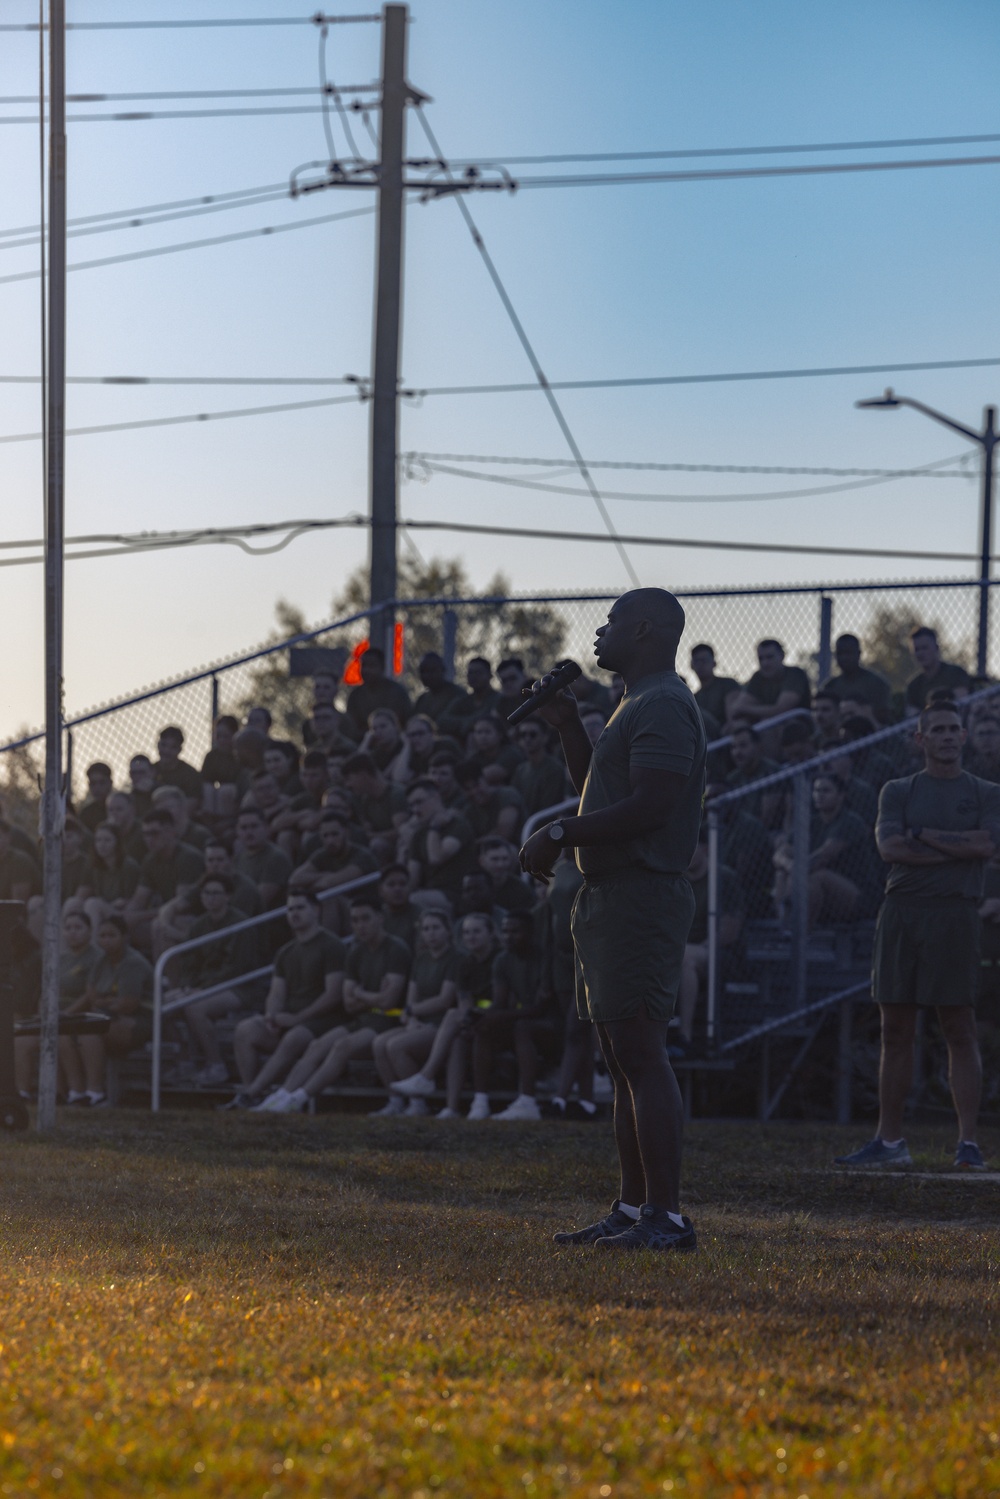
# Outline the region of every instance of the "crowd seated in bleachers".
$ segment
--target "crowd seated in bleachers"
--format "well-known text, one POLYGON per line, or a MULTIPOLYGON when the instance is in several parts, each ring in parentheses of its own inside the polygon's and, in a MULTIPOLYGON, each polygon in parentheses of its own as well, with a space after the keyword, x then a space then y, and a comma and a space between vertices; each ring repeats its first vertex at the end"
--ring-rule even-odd
MULTIPOLYGON (((507 720, 530 676, 521 658, 467 661, 464 687, 449 679, 441 655, 429 651, 418 665, 422 690, 414 703, 374 646, 360 656, 361 683, 345 692, 331 672, 316 674, 309 713, 295 734, 282 731, 264 704, 218 717, 200 769, 183 758, 185 732, 170 724, 158 734, 155 757, 137 745, 122 786, 104 761, 87 767, 85 796, 67 815, 64 838, 63 1007, 67 1011, 102 1008, 112 1017, 106 1036, 63 1037, 61 1087, 70 1103, 97 1105, 106 1098, 105 1062, 149 1041, 153 963, 181 942, 218 933, 218 940, 167 960, 166 996, 171 1002, 213 992, 173 1011, 167 1031, 185 1051, 190 1084, 214 1089, 237 1085, 230 1106, 299 1109, 365 1064, 385 1090, 380 1112, 422 1114, 440 1085, 445 1118, 457 1115, 471 1085, 471 1118, 537 1118, 539 1069, 549 1073, 553 1114, 593 1116, 594 1042, 590 1026, 577 1018, 569 912, 580 878, 571 856, 560 860, 549 889, 524 882, 516 860, 526 820, 570 798, 571 786, 556 735, 536 716, 511 731, 507 720), (515 1099, 502 1113, 491 1113, 490 1092, 506 1065, 515 1099), (276 919, 246 930, 240 923, 271 911, 276 919), (273 964, 270 980, 243 977, 273 964)), ((710 740, 708 803, 718 802, 720 850, 720 959, 723 975, 746 972, 754 931, 786 932, 796 879, 792 781, 767 779, 834 753, 809 780, 811 803, 805 887, 810 928, 859 926, 871 920, 882 894, 883 870, 873 839, 878 795, 884 783, 920 767, 906 732, 873 746, 860 742, 891 721, 889 684, 864 664, 858 638, 843 634, 835 643, 836 670, 812 696, 807 675, 773 638, 758 643, 758 669, 745 684, 718 672, 712 645, 696 643, 689 656, 710 740)), ((33 839, 0 817, 0 897, 28 903, 16 988, 23 1012, 36 1008, 40 927, 41 856, 33 839)), ((679 1000, 678 1056, 695 1044, 707 970, 707 844, 702 840, 689 872, 697 899, 679 1000)), ((971 684, 961 667, 942 661, 933 630, 912 633, 916 672, 900 712, 912 713, 935 695, 963 696, 971 684)), ((966 764, 971 773, 1000 784, 1000 702, 987 701, 970 714, 966 764)), ((624 689, 581 677, 573 687, 587 732, 596 742, 624 689)), ((30 1094, 35 1053, 27 1038, 18 1050, 19 1086, 30 1094)))

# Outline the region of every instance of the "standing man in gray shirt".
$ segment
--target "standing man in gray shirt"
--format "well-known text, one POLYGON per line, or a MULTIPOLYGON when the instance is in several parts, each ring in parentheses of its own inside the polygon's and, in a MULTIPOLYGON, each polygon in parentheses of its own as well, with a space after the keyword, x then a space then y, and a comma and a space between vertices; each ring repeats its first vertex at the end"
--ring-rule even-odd
POLYGON ((986 1169, 975 1135, 983 1074, 974 1012, 980 965, 980 905, 986 863, 1000 846, 1000 788, 963 771, 961 760, 966 733, 956 704, 943 701, 921 710, 917 740, 926 760, 923 772, 884 784, 880 798, 876 837, 881 858, 890 865, 885 900, 879 913, 873 959, 872 995, 881 1008, 882 1042, 879 1084, 880 1114, 876 1138, 836 1163, 856 1168, 912 1164, 902 1132, 904 1105, 912 1083, 916 1019, 921 1008, 935 1007, 948 1050, 950 1085, 960 1128, 955 1167, 977 1170, 986 1169))
POLYGON ((704 790, 706 740, 701 716, 690 690, 675 671, 675 656, 686 618, 677 598, 665 590, 650 588, 631 591, 616 602, 598 632, 594 652, 602 669, 620 673, 627 687, 623 698, 594 746, 583 728, 572 692, 561 692, 539 712, 558 729, 573 784, 581 793, 580 816, 561 819, 536 832, 521 849, 521 868, 547 883, 562 848, 573 846, 584 883, 575 900, 571 923, 578 964, 577 1001, 581 1017, 594 1020, 615 1089, 615 1135, 621 1170, 620 1194, 606 1218, 576 1232, 556 1234, 556 1243, 609 1249, 694 1250, 695 1228, 679 1209, 683 1113, 681 1096, 666 1054, 666 1030, 673 1013, 695 900, 685 874, 697 845, 704 790))

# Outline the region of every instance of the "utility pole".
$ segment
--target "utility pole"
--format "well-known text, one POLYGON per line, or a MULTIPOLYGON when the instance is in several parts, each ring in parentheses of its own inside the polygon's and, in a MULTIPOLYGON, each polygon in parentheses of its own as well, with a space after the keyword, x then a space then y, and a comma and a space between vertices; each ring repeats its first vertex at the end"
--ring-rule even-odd
POLYGON ((50 0, 49 33, 50 58, 49 253, 44 604, 45 642, 45 768, 42 807, 43 841, 43 912, 40 1052, 37 1129, 49 1132, 55 1125, 58 1058, 58 1025, 60 990, 61 902, 63 828, 62 693, 64 502, 66 241, 65 0, 50 0))
POLYGON ((406 57, 408 10, 406 4, 386 4, 383 9, 380 159, 378 167, 378 248, 371 421, 371 518, 370 569, 371 641, 384 647, 391 670, 392 653, 389 639, 392 621, 387 606, 397 595, 397 432, 402 292, 405 124, 407 100, 406 57))
POLYGON ((896 409, 909 407, 942 424, 981 447, 983 452, 980 525, 979 614, 977 660, 977 677, 986 678, 988 674, 992 531, 994 492, 994 450, 1000 442, 1000 434, 997 430, 997 409, 994 405, 985 407, 983 429, 977 432, 919 401, 898 395, 889 387, 882 397, 854 402, 861 409, 896 409))

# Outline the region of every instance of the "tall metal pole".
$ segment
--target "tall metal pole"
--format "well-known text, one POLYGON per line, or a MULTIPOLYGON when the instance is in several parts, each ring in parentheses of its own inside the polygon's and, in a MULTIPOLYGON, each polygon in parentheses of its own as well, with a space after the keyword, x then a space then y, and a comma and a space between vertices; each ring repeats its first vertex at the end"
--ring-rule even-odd
POLYGON ((43 903, 41 1017, 37 1128, 48 1132, 55 1126, 58 1053, 59 969, 61 934, 62 833, 63 829, 62 688, 64 494, 66 250, 65 11, 65 0, 51 0, 49 11, 50 68, 49 241, 48 356, 44 606, 45 620, 45 769, 42 808, 43 838, 43 903))
POLYGON ((406 37, 408 10, 405 4, 386 4, 383 9, 382 94, 378 205, 378 249, 371 424, 371 504, 370 591, 372 640, 387 648, 387 660, 392 664, 388 638, 390 622, 385 605, 395 598, 397 589, 397 437, 401 312, 402 308, 403 176, 406 102, 406 37))
POLYGON ((996 407, 990 406, 985 409, 984 429, 982 434, 983 456, 981 514, 980 600, 977 663, 977 675, 981 678, 986 677, 988 667, 992 521, 993 511, 994 448, 997 442, 996 419, 996 407))

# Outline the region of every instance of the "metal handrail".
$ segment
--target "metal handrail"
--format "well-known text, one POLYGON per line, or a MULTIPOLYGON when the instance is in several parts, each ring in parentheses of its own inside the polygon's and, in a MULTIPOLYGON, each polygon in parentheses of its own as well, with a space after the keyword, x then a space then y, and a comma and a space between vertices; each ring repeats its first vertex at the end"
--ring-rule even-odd
MULTIPOLYGON (((811 718, 811 710, 801 707, 788 710, 780 714, 757 723, 748 723, 747 725, 755 734, 763 734, 784 723, 802 717, 811 718)), ((732 742, 732 733, 709 743, 706 747, 706 752, 711 753, 726 747, 732 742)))
MULTIPOLYGON (((161 953, 154 966, 152 1032, 151 1111, 158 1112, 160 1107, 162 1052, 162 1020, 164 1012, 163 978, 166 965, 173 957, 228 938, 239 932, 255 928, 285 916, 285 904, 259 915, 175 945, 161 953)), ((219 986, 182 997, 171 1003, 167 1014, 183 1008, 208 994, 238 987, 273 970, 273 964, 238 976, 219 986)), ((383 877, 378 871, 316 893, 320 902, 376 883, 383 877)))

